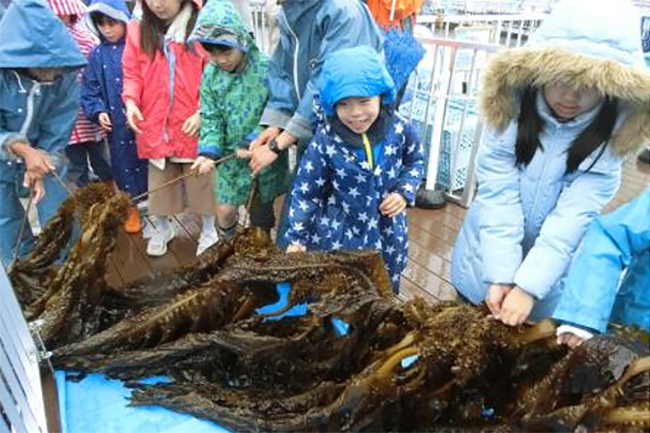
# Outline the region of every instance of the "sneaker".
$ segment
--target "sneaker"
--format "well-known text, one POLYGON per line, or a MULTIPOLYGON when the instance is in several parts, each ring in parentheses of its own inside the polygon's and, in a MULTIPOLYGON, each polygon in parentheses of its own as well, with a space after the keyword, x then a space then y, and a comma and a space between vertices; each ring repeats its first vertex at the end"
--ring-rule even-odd
POLYGON ((140 215, 136 207, 130 207, 127 211, 127 218, 125 224, 125 231, 131 234, 140 232, 142 226, 141 222, 140 215))
POLYGON ((174 231, 173 226, 170 225, 168 231, 153 231, 147 245, 147 254, 150 256, 159 257, 165 255, 167 251, 167 245, 173 238, 175 234, 174 231))
POLYGON ((196 255, 197 257, 210 247, 218 242, 219 238, 216 232, 213 231, 206 234, 202 233, 199 240, 197 248, 196 255))
POLYGON ((156 232, 156 229, 153 223, 149 218, 145 217, 141 220, 141 221, 143 225, 142 232, 143 239, 150 239, 152 235, 156 232))

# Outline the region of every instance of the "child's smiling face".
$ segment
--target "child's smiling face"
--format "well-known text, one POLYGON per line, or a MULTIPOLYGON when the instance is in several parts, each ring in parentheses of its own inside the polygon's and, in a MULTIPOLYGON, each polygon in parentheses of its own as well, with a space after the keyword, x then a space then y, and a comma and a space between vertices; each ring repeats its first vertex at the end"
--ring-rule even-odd
POLYGON ((339 100, 336 104, 336 113, 341 122, 352 131, 358 134, 363 134, 371 127, 379 115, 380 111, 380 96, 374 96, 372 97, 350 97, 339 100))

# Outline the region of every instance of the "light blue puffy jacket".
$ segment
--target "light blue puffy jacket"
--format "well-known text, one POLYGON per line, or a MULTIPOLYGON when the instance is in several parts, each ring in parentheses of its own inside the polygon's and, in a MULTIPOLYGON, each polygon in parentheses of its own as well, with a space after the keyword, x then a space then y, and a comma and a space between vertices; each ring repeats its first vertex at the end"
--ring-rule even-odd
POLYGON ((562 296, 553 317, 562 321, 604 332, 609 321, 629 325, 636 325, 650 332, 650 188, 638 198, 608 214, 598 218, 589 227, 582 246, 571 267, 562 296))
POLYGON ((561 292, 563 278, 588 225, 614 196, 620 184, 622 157, 650 141, 650 89, 650 75, 643 65, 638 22, 633 7, 623 2, 613 9, 607 0, 566 0, 558 5, 525 47, 502 51, 494 56, 485 73, 481 105, 489 129, 479 148, 477 159, 478 192, 457 239, 452 259, 451 283, 474 304, 484 301, 490 283, 516 284, 537 299, 531 320, 550 316, 561 292), (561 123, 555 119, 539 91, 535 106, 546 125, 540 136, 542 147, 527 166, 516 166, 515 148, 520 93, 527 86, 542 87, 559 81, 596 89, 618 100, 619 114, 613 136, 599 159, 602 146, 585 159, 575 173, 566 174, 566 153, 574 139, 597 115, 598 107, 569 122, 561 123))

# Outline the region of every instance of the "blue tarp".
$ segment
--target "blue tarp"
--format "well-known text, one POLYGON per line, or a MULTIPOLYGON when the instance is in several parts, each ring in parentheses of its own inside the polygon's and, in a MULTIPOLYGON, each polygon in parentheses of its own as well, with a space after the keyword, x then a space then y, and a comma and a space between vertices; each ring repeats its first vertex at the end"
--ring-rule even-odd
POLYGON ((157 406, 145 407, 127 407, 131 390, 123 385, 121 381, 109 379, 102 375, 96 374, 89 375, 79 382, 67 380, 65 372, 59 370, 56 374, 62 429, 62 433, 226 433, 230 431, 209 421, 201 420, 189 415, 174 412, 157 406))

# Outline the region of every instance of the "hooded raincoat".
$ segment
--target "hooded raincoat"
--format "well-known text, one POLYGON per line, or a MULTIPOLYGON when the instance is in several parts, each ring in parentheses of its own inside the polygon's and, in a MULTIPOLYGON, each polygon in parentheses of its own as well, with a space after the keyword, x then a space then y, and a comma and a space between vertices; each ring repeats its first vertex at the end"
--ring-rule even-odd
POLYGON ((316 118, 313 112, 314 97, 318 91, 318 85, 322 67, 327 55, 341 49, 363 45, 371 47, 380 53, 383 44, 381 32, 365 4, 358 0, 288 0, 283 2, 278 21, 281 31, 279 43, 271 59, 268 75, 269 87, 272 91, 260 123, 264 125, 280 127, 299 139, 306 140, 311 137, 316 118))
MULTIPOLYGON (((65 177, 65 167, 62 163, 65 147, 68 142, 79 108, 79 93, 77 79, 77 70, 85 65, 86 61, 64 25, 43 2, 35 0, 14 0, 0 22, 0 132, 0 253, 3 264, 7 266, 11 262, 24 212, 16 192, 23 183, 25 167, 9 150, 9 145, 18 141, 27 142, 53 157, 59 176, 65 177), (25 68, 64 68, 64 74, 51 83, 38 82, 26 75, 25 68)), ((44 178, 46 195, 38 205, 40 223, 44 225, 54 214, 67 194, 51 175, 44 178)), ((28 227, 21 245, 20 255, 28 254, 33 245, 32 231, 28 227)))
POLYGON ((572 264, 562 296, 553 317, 567 323, 584 327, 600 332, 605 332, 608 321, 629 326, 634 324, 650 333, 650 190, 646 190, 643 194, 631 202, 602 217, 597 218, 591 225, 585 237, 579 253, 572 264))
POLYGON ((320 98, 324 112, 328 116, 319 127, 314 138, 303 156, 294 184, 285 242, 301 244, 311 250, 352 250, 369 249, 381 252, 392 280, 394 292, 399 293, 400 274, 406 265, 408 236, 405 211, 391 218, 380 214, 379 207, 386 195, 395 192, 401 194, 410 206, 414 204, 415 194, 423 173, 424 159, 422 147, 413 128, 404 118, 388 109, 380 138, 373 144, 371 161, 363 150, 351 145, 334 130, 336 102, 350 96, 382 96, 383 104, 389 104, 395 99, 395 89, 391 78, 375 52, 370 47, 359 47, 339 51, 326 61, 320 86, 320 98), (356 63, 358 68, 349 68, 356 63))
MULTIPOLYGON (((92 50, 84 73, 81 90, 81 102, 84 113, 92 122, 99 123, 98 118, 100 113, 109 113, 112 125, 112 129, 108 135, 108 141, 110 149, 111 165, 116 183, 120 189, 134 196, 144 193, 147 189, 147 175, 148 161, 138 158, 134 134, 127 124, 124 105, 121 98, 123 87, 122 58, 125 45, 125 38, 115 43, 110 43, 102 37, 98 29, 93 29, 100 38, 100 44, 92 50)), ((94 0, 89 7, 89 13, 98 12, 127 25, 130 18, 130 13, 124 0, 94 0)))
MULTIPOLYGON (((212 62, 206 66, 201 84, 201 133, 199 143, 199 154, 216 159, 233 153, 240 147, 247 144, 247 137, 256 130, 269 93, 265 80, 268 64, 268 60, 258 49, 235 8, 228 1, 215 1, 209 3, 200 13, 192 38, 200 42, 233 46, 245 53, 242 66, 234 72, 224 71, 212 62)), ((216 197, 221 204, 241 205, 246 203, 252 183, 251 172, 247 160, 231 159, 218 166, 216 180, 216 197)), ((262 203, 270 203, 277 197, 286 191, 288 184, 288 161, 286 153, 259 174, 258 191, 262 203)))
POLYGON ((478 194, 468 213, 454 248, 451 277, 456 288, 474 303, 483 302, 490 283, 515 284, 538 300, 530 318, 539 319, 552 313, 562 289, 562 280, 589 223, 615 195, 620 183, 622 157, 650 140, 650 75, 643 67, 638 20, 632 5, 622 2, 614 7, 606 0, 566 0, 558 5, 524 47, 505 50, 494 56, 485 73, 481 105, 489 130, 479 148, 477 160, 478 194), (542 147, 527 166, 516 165, 515 148, 520 91, 530 85, 539 88, 559 81, 572 83, 579 87, 597 89, 600 93, 617 99, 619 114, 612 138, 586 158, 574 173, 566 173, 567 151, 575 138, 594 118, 599 107, 568 122, 557 122, 539 90, 536 108, 545 124, 539 137, 542 147))
MULTIPOLYGON (((125 103, 129 100, 134 101, 139 108, 144 119, 138 125, 142 132, 136 136, 139 157, 148 159, 171 158, 194 159, 197 155, 197 139, 182 132, 185 121, 199 110, 199 90, 202 73, 208 56, 198 43, 187 45, 188 34, 187 26, 192 14, 192 5, 188 2, 184 2, 181 10, 167 30, 162 46, 162 50, 158 50, 152 59, 140 46, 140 23, 132 19, 127 28, 127 38, 123 56, 123 71, 124 77, 122 97, 125 103)), ((196 6, 201 7, 201 0, 194 0, 196 6)))

